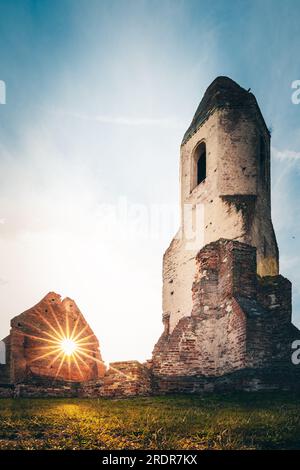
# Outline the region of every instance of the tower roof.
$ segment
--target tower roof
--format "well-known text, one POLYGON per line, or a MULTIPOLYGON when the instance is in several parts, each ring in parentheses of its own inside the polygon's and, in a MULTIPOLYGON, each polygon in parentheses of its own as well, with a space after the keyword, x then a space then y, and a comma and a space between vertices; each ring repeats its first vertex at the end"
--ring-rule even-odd
POLYGON ((197 109, 192 121, 183 138, 182 144, 184 144, 198 129, 205 120, 213 113, 215 109, 227 107, 232 108, 251 108, 257 110, 268 133, 269 133, 255 97, 253 94, 243 88, 230 78, 223 76, 219 76, 209 85, 197 109))

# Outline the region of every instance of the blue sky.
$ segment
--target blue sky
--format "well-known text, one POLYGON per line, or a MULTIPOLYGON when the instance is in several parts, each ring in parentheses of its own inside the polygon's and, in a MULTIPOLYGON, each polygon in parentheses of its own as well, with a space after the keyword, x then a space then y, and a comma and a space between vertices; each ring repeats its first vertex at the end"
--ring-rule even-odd
POLYGON ((7 105, 0 105, 0 248, 1 257, 0 280, 0 338, 8 332, 10 318, 36 303, 50 290, 74 297, 101 341, 104 359, 111 360, 150 357, 152 347, 161 332, 161 257, 178 224, 176 216, 162 237, 133 239, 122 236, 123 226, 117 223, 113 236, 104 236, 109 222, 103 216, 103 204, 119 205, 121 197, 133 205, 165 204, 176 209, 178 202, 178 177, 179 147, 183 135, 207 86, 217 75, 227 75, 255 93, 268 126, 272 128, 273 219, 281 255, 281 272, 294 282, 294 322, 300 326, 300 219, 299 215, 300 128, 300 106, 291 103, 292 81, 300 79, 299 55, 300 45, 299 25, 300 2, 272 0, 233 1, 155 0, 0 0, 0 79, 5 81, 7 89, 7 105))

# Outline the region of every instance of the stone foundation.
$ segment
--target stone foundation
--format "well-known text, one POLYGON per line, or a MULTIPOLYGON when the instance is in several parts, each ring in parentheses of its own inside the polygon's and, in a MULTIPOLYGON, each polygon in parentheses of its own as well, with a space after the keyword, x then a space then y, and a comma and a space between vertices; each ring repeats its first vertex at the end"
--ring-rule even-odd
POLYGON ((217 377, 193 376, 155 376, 153 383, 153 394, 172 394, 176 393, 199 394, 211 392, 214 393, 224 393, 238 391, 254 392, 264 390, 300 391, 300 370, 290 367, 286 369, 275 368, 267 369, 243 369, 232 373, 217 377))
POLYGON ((59 383, 21 384, 14 385, 10 384, 0 385, 0 398, 98 398, 102 397, 111 398, 127 398, 137 396, 146 396, 176 394, 180 393, 189 394, 222 393, 237 392, 241 391, 250 392, 265 390, 300 391, 300 369, 290 367, 286 369, 279 368, 261 369, 244 369, 220 376, 213 377, 203 376, 154 376, 146 375, 142 381, 140 376, 133 378, 131 382, 117 380, 112 383, 96 380, 85 383, 63 382, 59 383))
POLYGON ((102 378, 85 382, 73 382, 69 381, 55 380, 51 377, 47 377, 32 376, 26 383, 12 384, 0 384, 0 398, 18 397, 29 398, 41 398, 45 397, 54 398, 69 398, 78 397, 85 398, 108 397, 121 397, 144 396, 148 395, 152 393, 152 380, 151 373, 148 367, 136 361, 125 361, 112 363, 106 373, 102 378))
POLYGON ((109 368, 102 380, 97 382, 93 381, 82 384, 80 394, 84 397, 93 397, 97 396, 106 397, 116 397, 121 396, 125 397, 143 395, 150 395, 152 387, 150 370, 147 367, 137 361, 129 361, 125 362, 119 362, 111 363, 109 368))
POLYGON ((14 397, 14 392, 15 386, 12 384, 6 384, 0 383, 0 398, 10 398, 14 397))
MULTIPOLYGON (((196 258, 196 272, 192 290, 193 307, 190 316, 181 319, 171 333, 168 324, 168 316, 164 318, 165 330, 154 349, 152 363, 152 370, 156 391, 182 391, 212 389, 218 388, 219 384, 229 384, 229 388, 252 388, 253 379, 246 379, 241 382, 235 377, 255 377, 256 373, 262 387, 271 369, 280 378, 276 371, 290 370, 287 380, 293 380, 292 376, 297 367, 292 365, 291 359, 292 351, 291 345, 294 340, 300 338, 300 332, 291 322, 291 283, 280 275, 261 278, 256 274, 256 248, 249 245, 231 240, 220 239, 207 245, 200 250, 196 258), (230 374, 242 370, 235 376, 230 374)), ((275 380, 274 387, 281 381, 275 380)))

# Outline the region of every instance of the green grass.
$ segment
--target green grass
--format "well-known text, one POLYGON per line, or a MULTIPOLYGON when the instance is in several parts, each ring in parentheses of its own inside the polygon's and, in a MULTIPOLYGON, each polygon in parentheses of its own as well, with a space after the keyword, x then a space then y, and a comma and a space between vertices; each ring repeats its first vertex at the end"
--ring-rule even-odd
POLYGON ((288 393, 246 393, 242 394, 194 396, 177 396, 125 399, 0 399, 0 449, 200 449, 300 449, 300 406, 298 396, 288 393))

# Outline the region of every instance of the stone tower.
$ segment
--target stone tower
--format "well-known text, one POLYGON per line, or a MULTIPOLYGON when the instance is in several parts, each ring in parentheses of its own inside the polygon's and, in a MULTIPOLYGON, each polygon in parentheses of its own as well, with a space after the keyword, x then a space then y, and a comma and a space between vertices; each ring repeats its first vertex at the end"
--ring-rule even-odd
POLYGON ((279 274, 279 255, 271 218, 270 189, 270 135, 254 96, 226 77, 219 77, 209 86, 183 139, 181 147, 180 176, 181 206, 181 228, 164 255, 163 270, 163 316, 164 330, 154 349, 151 363, 154 389, 160 392, 195 392, 205 390, 276 388, 290 388, 300 384, 300 372, 292 360, 293 343, 300 338, 300 331, 291 323, 291 283, 279 274))
POLYGON ((195 274, 195 256, 204 245, 222 238, 244 242, 256 248, 257 258, 257 272, 259 276, 277 275, 279 270, 278 249, 271 218, 270 185, 270 133, 266 125, 254 95, 244 89, 228 77, 218 77, 211 83, 199 105, 191 124, 185 134, 181 145, 180 176, 181 228, 165 252, 163 266, 163 314, 170 330, 174 329, 180 318, 189 315, 192 309, 191 289, 195 274))

